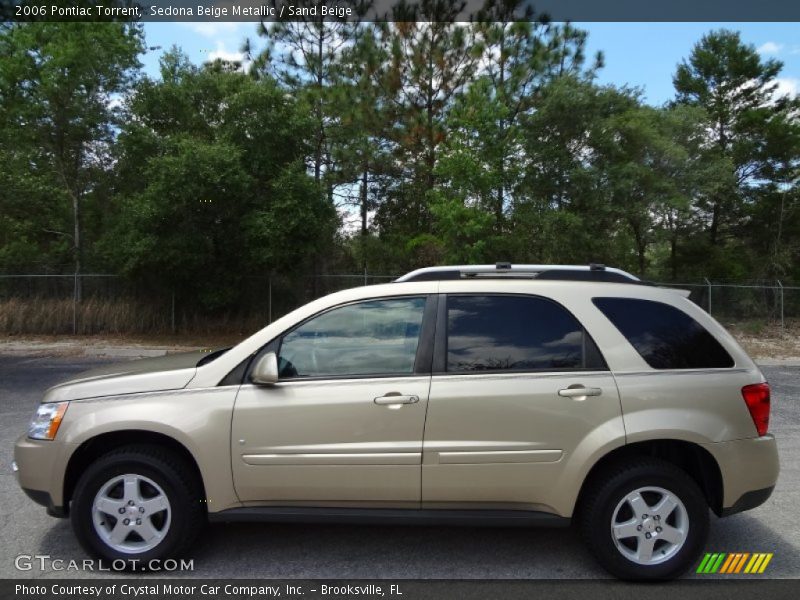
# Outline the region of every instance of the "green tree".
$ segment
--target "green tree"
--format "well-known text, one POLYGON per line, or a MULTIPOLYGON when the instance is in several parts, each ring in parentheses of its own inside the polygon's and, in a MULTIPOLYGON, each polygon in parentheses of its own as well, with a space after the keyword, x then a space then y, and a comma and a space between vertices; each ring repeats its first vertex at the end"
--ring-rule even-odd
POLYGON ((477 25, 478 36, 484 48, 483 71, 491 86, 482 88, 483 98, 472 94, 468 97, 480 104, 497 103, 497 113, 488 125, 493 131, 482 131, 478 139, 485 140, 486 147, 479 150, 489 163, 487 167, 495 171, 497 179, 492 199, 486 199, 487 207, 494 213, 496 231, 502 231, 507 203, 507 195, 517 184, 520 173, 515 160, 521 149, 521 121, 527 113, 534 109, 541 87, 554 78, 567 75, 590 77, 602 63, 602 55, 597 55, 593 70, 583 73, 586 33, 567 24, 562 26, 551 24, 544 15, 535 21, 532 7, 521 0, 487 0, 477 25))
MULTIPOLYGON (((253 75, 269 73, 295 93, 305 102, 313 118, 312 167, 316 183, 321 183, 326 171, 331 169, 331 129, 335 127, 337 116, 332 102, 337 86, 337 66, 342 52, 351 42, 359 26, 357 17, 366 13, 373 3, 369 0, 362 0, 355 5, 356 18, 349 20, 325 17, 320 13, 290 21, 276 21, 268 27, 261 22, 258 33, 267 40, 267 46, 256 58, 253 65, 253 75)), ((327 0, 317 4, 331 8, 339 3, 335 0, 327 0)))
POLYGON ((773 119, 767 126, 765 148, 767 156, 761 172, 764 182, 759 190, 759 201, 753 204, 748 215, 756 253, 766 258, 769 275, 777 277, 800 277, 800 115, 800 98, 782 98, 783 102, 793 106, 785 118, 773 119))
POLYGON ((707 153, 728 161, 730 166, 727 176, 718 178, 716 188, 697 201, 697 208, 706 215, 708 237, 712 252, 720 255, 717 246, 741 233, 740 226, 744 222, 747 204, 753 201, 762 180, 768 174, 771 154, 769 131, 773 122, 786 122, 791 119, 787 112, 787 103, 775 100, 776 78, 782 68, 782 63, 773 59, 763 60, 754 47, 743 43, 738 32, 719 29, 706 35, 693 47, 690 57, 679 65, 673 79, 676 90, 676 103, 702 107, 707 113, 707 153))
POLYGON ((0 188, 0 227, 4 238, 12 240, 1 256, 6 266, 29 261, 42 250, 47 259, 46 268, 60 268, 70 256, 76 274, 82 273, 85 241, 84 209, 102 210, 104 199, 99 197, 103 181, 112 167, 110 152, 121 115, 120 102, 138 75, 138 56, 143 50, 140 26, 121 23, 37 23, 10 24, 0 29, 0 142, 0 152, 4 165, 0 188))
POLYGON ((446 135, 446 117, 456 97, 463 92, 474 75, 482 51, 474 36, 474 29, 453 22, 465 6, 464 2, 451 2, 443 0, 424 0, 412 6, 404 3, 396 5, 389 43, 387 82, 388 95, 392 100, 387 118, 391 125, 389 136, 393 181, 383 192, 383 201, 375 216, 376 226, 383 240, 394 249, 390 253, 398 259, 395 268, 401 269, 420 264, 430 264, 442 260, 439 244, 433 242, 431 237, 433 224, 430 206, 438 184, 436 167, 446 135))
POLYGON ((658 109, 644 105, 631 107, 605 119, 601 127, 600 143, 595 145, 595 165, 601 177, 598 188, 606 191, 614 213, 619 217, 619 226, 628 229, 637 272, 643 277, 658 265, 651 265, 651 259, 658 259, 655 249, 666 240, 669 246, 669 261, 672 277, 677 278, 678 245, 683 237, 692 233, 690 208, 692 199, 705 192, 707 177, 717 175, 721 164, 699 160, 697 131, 702 131, 703 111, 689 107, 658 109))
POLYGON ((313 126, 294 101, 271 79, 256 80, 219 62, 197 68, 175 49, 163 56, 161 80, 143 80, 131 102, 132 117, 120 136, 119 152, 120 218, 105 244, 123 270, 136 280, 162 290, 177 290, 184 303, 197 301, 205 308, 230 308, 242 301, 247 276, 280 273, 302 274, 310 270, 332 241, 335 217, 316 182, 306 174, 303 159, 308 149, 306 143, 313 126))
POLYGON ((655 268, 650 271, 657 277, 666 277, 677 282, 680 272, 686 275, 701 277, 706 274, 695 270, 702 264, 701 258, 692 254, 697 245, 697 240, 704 237, 703 224, 696 222, 694 206, 697 198, 706 197, 713 191, 717 181, 726 177, 729 170, 729 163, 725 158, 709 156, 706 151, 705 126, 708 118, 702 108, 679 105, 672 107, 667 107, 657 111, 655 124, 664 140, 661 144, 662 149, 654 166, 660 173, 665 184, 660 194, 654 198, 652 209, 655 229, 654 235, 657 246, 653 253, 655 268), (658 247, 663 247, 665 251, 660 253, 658 247))
MULTIPOLYGON (((309 164, 317 184, 323 188, 330 204, 339 210, 348 204, 351 189, 353 149, 348 145, 355 142, 362 155, 362 164, 367 162, 365 153, 370 145, 362 136, 360 145, 355 139, 356 130, 355 121, 362 121, 369 112, 365 112, 354 121, 352 107, 343 103, 343 98, 349 96, 342 78, 347 76, 345 53, 353 54, 352 47, 363 29, 358 19, 371 9, 374 0, 360 0, 351 6, 355 14, 348 19, 324 17, 321 13, 291 21, 276 22, 267 27, 261 22, 258 35, 267 40, 267 47, 255 57, 251 73, 258 78, 265 73, 271 74, 299 100, 312 119, 313 127, 310 133, 310 151, 309 164)), ((314 269, 325 272, 329 261, 326 255, 314 269)), ((338 2, 326 0, 318 5, 334 9, 338 2)), ((362 192, 362 204, 366 207, 368 201, 362 192)), ((361 101, 362 108, 370 98, 365 96, 361 101)), ((362 171, 361 177, 368 179, 368 171, 362 171)), ((362 91, 367 91, 367 86, 361 81, 362 91)), ((245 50, 251 51, 249 41, 245 50)))
POLYGON ((484 77, 477 79, 454 105, 447 117, 448 135, 443 143, 435 171, 438 182, 437 188, 430 195, 434 231, 441 236, 444 261, 472 262, 497 260, 503 253, 502 232, 500 226, 504 213, 497 214, 497 190, 503 190, 511 177, 508 169, 502 167, 504 153, 509 139, 499 135, 498 125, 506 114, 504 105, 492 92, 490 79, 484 77))
POLYGON ((464 8, 465 2, 454 3, 444 0, 423 0, 415 10, 403 17, 406 8, 401 4, 396 9, 396 18, 408 18, 413 16, 421 21, 399 21, 395 23, 391 41, 390 88, 395 102, 397 152, 413 171, 412 176, 421 186, 418 191, 423 194, 435 186, 435 170, 439 147, 445 136, 444 122, 447 112, 456 96, 462 92, 473 76, 482 50, 475 42, 472 28, 457 25, 454 20, 464 8))
POLYGON ((359 253, 363 268, 367 268, 369 225, 369 214, 380 204, 380 190, 388 169, 387 119, 388 109, 391 99, 387 96, 386 63, 388 56, 386 41, 389 29, 385 22, 354 27, 352 43, 341 53, 337 66, 337 85, 332 94, 333 105, 339 124, 330 140, 336 180, 342 186, 345 207, 357 207, 360 229, 359 253))
MULTIPOLYGON (((542 89, 561 76, 590 80, 602 61, 599 55, 591 69, 583 68, 585 33, 568 26, 549 24, 546 19, 534 20, 531 8, 518 0, 488 0, 475 27, 484 52, 480 62, 481 73, 455 101, 447 116, 445 138, 437 167, 437 194, 448 199, 452 208, 454 200, 462 201, 463 216, 473 215, 481 225, 487 221, 474 212, 480 209, 490 216, 491 228, 485 232, 479 227, 466 227, 469 231, 482 232, 479 247, 489 261, 511 256, 514 243, 503 234, 510 233, 506 220, 525 175, 524 122, 537 110, 542 89)), ((452 211, 435 211, 436 227, 440 229, 439 217, 452 215, 452 211)), ((458 249, 464 247, 464 240, 457 240, 458 249)))
POLYGON ((627 251, 630 246, 629 229, 617 227, 619 215, 611 194, 612 187, 606 173, 608 165, 602 165, 607 147, 615 142, 610 128, 612 119, 639 106, 637 97, 628 90, 597 86, 588 81, 566 76, 555 79, 543 89, 536 110, 524 119, 524 153, 521 157, 523 177, 513 201, 511 228, 516 257, 535 262, 606 262, 610 264, 626 264, 631 259, 627 251))

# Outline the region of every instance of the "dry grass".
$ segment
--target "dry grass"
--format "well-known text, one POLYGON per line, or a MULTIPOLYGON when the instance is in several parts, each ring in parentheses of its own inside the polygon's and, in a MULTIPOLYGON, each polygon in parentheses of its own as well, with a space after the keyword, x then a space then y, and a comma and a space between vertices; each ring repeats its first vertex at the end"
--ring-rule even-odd
POLYGON ((732 323, 725 323, 726 327, 753 359, 800 359, 800 319, 787 319, 783 329, 778 321, 751 320, 732 323))
POLYGON ((163 331, 169 327, 169 315, 163 315, 140 303, 128 300, 105 301, 91 298, 77 305, 77 310, 73 314, 73 302, 69 299, 11 299, 0 301, 0 331, 11 334, 73 334, 73 316, 77 325, 76 333, 83 334, 106 333, 122 333, 152 331, 163 331))
POLYGON ((163 307, 132 299, 108 299, 88 298, 78 304, 74 315, 72 299, 9 298, 0 300, 0 333, 16 336, 24 335, 51 336, 77 335, 84 336, 103 335, 105 340, 112 336, 124 336, 127 341, 138 335, 143 335, 151 342, 154 337, 163 337, 167 343, 173 343, 174 339, 190 336, 201 336, 206 340, 210 338, 239 339, 267 325, 267 317, 260 315, 233 315, 209 316, 197 314, 178 314, 176 320, 176 330, 182 334, 178 336, 172 332, 172 318, 170 312, 163 307), (73 317, 77 326, 73 331, 73 317))

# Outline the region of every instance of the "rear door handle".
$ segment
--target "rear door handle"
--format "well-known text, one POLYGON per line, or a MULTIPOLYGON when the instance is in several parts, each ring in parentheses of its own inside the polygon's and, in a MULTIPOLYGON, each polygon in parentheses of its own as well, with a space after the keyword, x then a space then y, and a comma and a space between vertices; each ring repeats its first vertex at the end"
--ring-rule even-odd
POLYGON ((380 405, 410 404, 413 404, 419 402, 419 397, 415 395, 388 395, 374 398, 374 403, 380 405))
POLYGON ((601 388, 589 387, 569 387, 558 391, 558 395, 564 397, 576 398, 577 397, 596 396, 600 396, 602 392, 601 388))

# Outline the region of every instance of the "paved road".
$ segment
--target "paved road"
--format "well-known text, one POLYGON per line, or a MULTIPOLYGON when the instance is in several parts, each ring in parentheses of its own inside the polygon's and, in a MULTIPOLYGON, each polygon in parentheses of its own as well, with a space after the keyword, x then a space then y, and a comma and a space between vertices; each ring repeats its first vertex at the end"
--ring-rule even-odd
MULTIPOLYGON (((591 578, 606 577, 583 548, 574 530, 479 528, 330 526, 311 525, 221 524, 210 527, 194 554, 194 577, 353 578, 591 578)), ((24 429, 43 391, 66 376, 106 362, 98 359, 12 357, 0 355, 0 527, 3 542, 0 546, 0 577, 88 577, 91 573, 15 570, 14 559, 18 554, 45 554, 65 560, 85 558, 66 521, 51 518, 19 490, 10 471, 13 441, 24 429)), ((708 551, 775 552, 766 575, 773 577, 800 577, 800 421, 800 367, 772 366, 763 369, 773 388, 771 430, 779 437, 782 474, 773 497, 761 508, 720 521, 713 517, 708 551)))

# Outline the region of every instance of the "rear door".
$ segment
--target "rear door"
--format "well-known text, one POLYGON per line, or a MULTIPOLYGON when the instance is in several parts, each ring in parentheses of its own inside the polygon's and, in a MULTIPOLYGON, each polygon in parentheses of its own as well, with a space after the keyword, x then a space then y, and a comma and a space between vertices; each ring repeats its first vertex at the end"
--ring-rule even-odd
POLYGON ((597 447, 600 439, 624 438, 619 399, 615 382, 593 340, 574 316, 554 300, 530 295, 489 295, 451 294, 440 297, 432 381, 423 447, 422 490, 423 507, 500 508, 520 508, 558 512, 564 481, 570 477, 570 459, 597 447))

